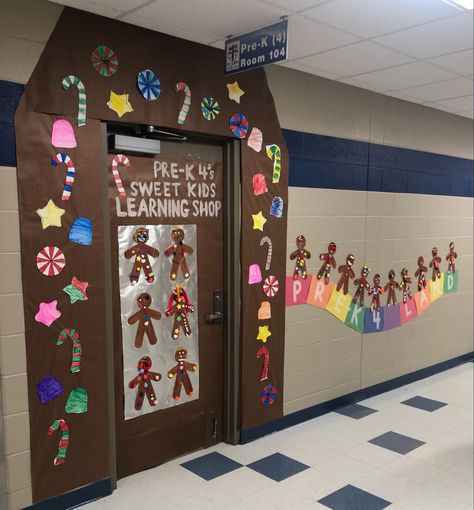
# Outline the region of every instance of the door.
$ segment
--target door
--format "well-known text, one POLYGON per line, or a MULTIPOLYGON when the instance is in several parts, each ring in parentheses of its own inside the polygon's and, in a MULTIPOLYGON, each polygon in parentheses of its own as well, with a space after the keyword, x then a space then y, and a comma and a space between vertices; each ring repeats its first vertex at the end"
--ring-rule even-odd
POLYGON ((222 304, 223 278, 223 146, 208 143, 170 142, 163 141, 160 154, 152 157, 108 154, 112 278, 115 388, 117 477, 121 478, 152 467, 183 454, 221 441, 223 432, 224 364, 223 325, 218 313, 222 304))

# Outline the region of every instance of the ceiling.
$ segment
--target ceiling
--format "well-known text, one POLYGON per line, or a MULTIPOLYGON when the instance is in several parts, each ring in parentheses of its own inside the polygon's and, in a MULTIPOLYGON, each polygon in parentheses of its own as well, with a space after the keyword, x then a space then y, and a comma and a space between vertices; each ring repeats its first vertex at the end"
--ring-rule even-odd
POLYGON ((289 59, 281 65, 463 116, 473 118, 473 12, 451 4, 445 0, 194 0, 52 0, 52 1, 223 49, 226 36, 245 33, 277 21, 283 16, 289 17, 289 59))

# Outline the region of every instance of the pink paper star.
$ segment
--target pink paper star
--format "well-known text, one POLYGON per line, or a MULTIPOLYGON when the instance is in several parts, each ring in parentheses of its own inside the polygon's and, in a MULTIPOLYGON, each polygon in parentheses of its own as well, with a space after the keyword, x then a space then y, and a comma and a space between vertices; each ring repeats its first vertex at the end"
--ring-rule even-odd
POLYGON ((39 305, 39 311, 36 313, 35 318, 36 321, 40 322, 49 327, 51 324, 61 316, 61 312, 57 308, 57 299, 48 303, 42 301, 39 305))

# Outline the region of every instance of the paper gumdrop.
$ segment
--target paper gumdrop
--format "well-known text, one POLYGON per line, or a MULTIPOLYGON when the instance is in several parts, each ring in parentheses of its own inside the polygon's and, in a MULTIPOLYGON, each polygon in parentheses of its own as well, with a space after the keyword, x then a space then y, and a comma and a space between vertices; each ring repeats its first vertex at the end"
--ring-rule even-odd
POLYGON ((66 403, 65 408, 66 413, 72 413, 79 414, 87 412, 88 408, 88 397, 87 390, 82 387, 77 387, 72 390, 69 395, 66 403))
POLYGON ((45 404, 53 400, 65 390, 59 380, 52 376, 45 376, 37 385, 37 392, 39 399, 42 404, 45 404))
POLYGON ((258 283, 262 281, 262 277, 260 268, 258 264, 253 264, 249 266, 249 273, 248 282, 249 284, 253 284, 258 283))
POLYGON ((74 222, 71 227, 69 234, 69 240, 75 243, 85 245, 92 245, 92 222, 88 219, 84 217, 78 217, 74 222))
POLYGON ((262 174, 258 173, 253 176, 253 191, 255 196, 258 196, 268 191, 265 176, 262 174))
POLYGON ((57 119, 53 124, 51 138, 51 142, 54 147, 61 148, 75 148, 77 144, 73 128, 71 124, 68 120, 64 119, 57 119))
POLYGON ((281 218, 283 214, 283 201, 281 197, 274 197, 271 204, 270 210, 270 214, 278 218, 281 218))
POLYGON ((262 301, 259 308, 258 313, 258 319, 261 320, 266 320, 271 318, 271 306, 269 301, 262 301))

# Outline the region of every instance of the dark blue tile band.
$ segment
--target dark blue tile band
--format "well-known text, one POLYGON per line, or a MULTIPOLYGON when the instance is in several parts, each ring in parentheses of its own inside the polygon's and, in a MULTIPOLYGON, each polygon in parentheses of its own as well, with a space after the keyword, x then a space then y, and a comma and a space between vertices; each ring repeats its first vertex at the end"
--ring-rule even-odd
POLYGON ((290 157, 289 186, 298 187, 322 188, 403 193, 410 193, 473 197, 473 160, 420 151, 387 146, 289 130, 283 130, 290 157))

